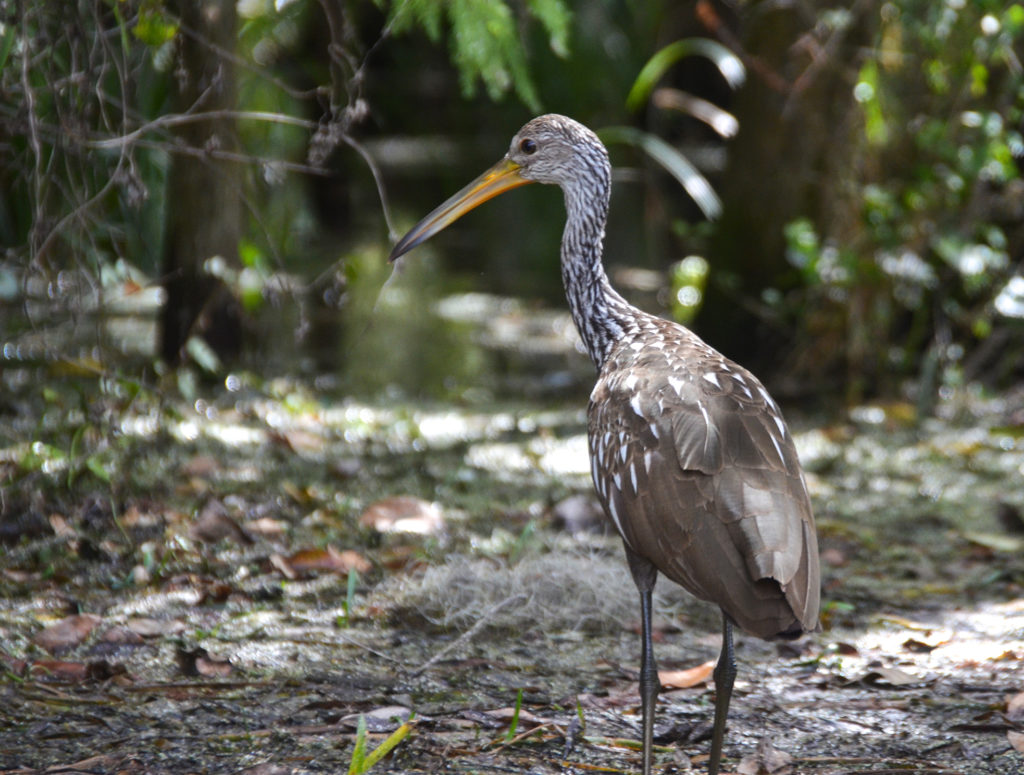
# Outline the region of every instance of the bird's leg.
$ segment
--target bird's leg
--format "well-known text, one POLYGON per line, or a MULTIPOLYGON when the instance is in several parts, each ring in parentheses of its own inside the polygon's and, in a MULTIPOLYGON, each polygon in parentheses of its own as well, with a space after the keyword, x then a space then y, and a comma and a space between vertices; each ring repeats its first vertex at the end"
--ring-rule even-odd
POLYGON ((733 643, 732 623, 723 612, 723 630, 721 651, 713 675, 716 689, 714 722, 708 771, 709 775, 717 775, 720 767, 723 740, 726 722, 736 671, 733 643))
POLYGON ((641 666, 639 679, 642 713, 642 733, 643 775, 650 775, 652 763, 653 733, 656 700, 660 689, 660 684, 653 647, 652 632, 652 594, 650 589, 641 591, 642 645, 641 666))
POLYGON ((626 553, 633 579, 640 593, 642 626, 642 649, 639 681, 642 715, 642 741, 643 775, 651 775, 652 765, 653 731, 656 699, 660 689, 660 684, 653 647, 652 630, 652 593, 657 577, 657 570, 650 562, 631 551, 627 545, 626 553))

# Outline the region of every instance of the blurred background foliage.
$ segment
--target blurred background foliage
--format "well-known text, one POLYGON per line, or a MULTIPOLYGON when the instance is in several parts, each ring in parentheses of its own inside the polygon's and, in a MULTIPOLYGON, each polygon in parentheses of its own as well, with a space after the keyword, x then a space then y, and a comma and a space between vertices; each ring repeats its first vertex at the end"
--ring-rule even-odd
POLYGON ((842 8, 823 2, 571 0, 478 3, 460 0, 76 0, 70 3, 8 3, 0 20, 0 346, 7 365, 68 361, 98 371, 160 372, 180 363, 215 376, 237 357, 256 368, 320 372, 364 362, 375 374, 364 386, 400 381, 410 391, 432 394, 473 381, 487 365, 474 356, 437 358, 425 343, 457 349, 470 338, 462 328, 438 324, 425 302, 459 291, 486 291, 560 305, 557 246, 564 217, 557 192, 538 189, 494 202, 419 252, 385 304, 389 240, 500 156, 517 127, 541 110, 566 113, 605 133, 617 168, 606 259, 615 280, 643 307, 681 319, 792 400, 825 393, 845 401, 910 394, 926 411, 937 396, 972 380, 1005 389, 1024 377, 1024 140, 1024 5, 990 0, 860 0, 842 8), (231 249, 197 256, 203 274, 227 295, 203 291, 183 335, 168 350, 157 347, 166 287, 185 272, 167 250, 169 218, 196 243, 233 210, 168 197, 169 177, 197 165, 228 164, 241 219, 231 249), (214 329, 237 315, 246 334, 242 354, 223 347, 214 329), (217 44, 203 26, 230 15, 233 46, 217 44), (205 60, 204 81, 183 53, 188 40, 205 60), (211 109, 218 90, 236 107, 211 109), (196 91, 187 106, 179 104, 187 82, 196 91))

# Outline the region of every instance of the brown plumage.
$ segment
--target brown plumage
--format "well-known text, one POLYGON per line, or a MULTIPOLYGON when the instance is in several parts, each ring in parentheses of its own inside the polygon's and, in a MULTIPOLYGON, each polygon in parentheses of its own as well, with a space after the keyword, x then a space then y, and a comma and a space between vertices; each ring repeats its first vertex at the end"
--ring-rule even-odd
POLYGON ((399 257, 487 199, 510 188, 532 181, 560 185, 565 197, 567 220, 561 248, 562 277, 575 323, 599 373, 588 410, 588 438, 594 485, 605 510, 622 537, 629 566, 640 594, 643 633, 640 684, 643 715, 643 770, 650 774, 654 708, 659 686, 651 636, 651 594, 659 571, 699 598, 717 605, 723 613, 723 645, 715 671, 716 707, 709 765, 711 775, 718 773, 725 723, 735 672, 732 642, 733 623, 761 638, 793 638, 818 627, 819 571, 814 522, 795 447, 777 406, 757 378, 711 348, 686 328, 645 313, 629 304, 610 286, 601 261, 611 183, 610 166, 604 146, 590 130, 565 116, 547 115, 532 120, 517 133, 505 158, 422 220, 394 248, 391 259, 399 257))
POLYGON ((655 318, 648 318, 640 335, 617 343, 601 370, 588 410, 588 437, 596 490, 629 549, 700 599, 717 604, 741 629, 763 638, 791 635, 815 628, 818 605, 817 555, 806 548, 815 544, 814 523, 795 450, 777 405, 752 374, 727 360, 683 328, 655 318))

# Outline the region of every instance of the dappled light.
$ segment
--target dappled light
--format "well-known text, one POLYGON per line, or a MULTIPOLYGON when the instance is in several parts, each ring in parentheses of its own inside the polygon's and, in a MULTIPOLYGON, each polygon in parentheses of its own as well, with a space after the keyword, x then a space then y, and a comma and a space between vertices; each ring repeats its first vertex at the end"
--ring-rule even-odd
POLYGON ((99 0, 67 3, 11 2, 0 17, 0 773, 523 773, 641 772, 646 748, 657 772, 714 772, 721 740, 721 775, 1019 775, 1024 766, 1024 5, 1017 0, 899 0, 851 3, 348 0, 99 0), (691 574, 755 597, 730 614, 683 591, 691 574), (734 623, 737 671, 724 737, 712 725, 728 679, 715 660, 734 623), (763 640, 742 627, 785 598, 783 640, 763 640), (680 559, 676 584, 661 574, 645 606, 643 560, 680 559), (659 665, 645 672, 639 641, 648 630, 659 665), (717 561, 711 534, 739 550, 717 561), (637 540, 632 574, 621 535, 637 540))

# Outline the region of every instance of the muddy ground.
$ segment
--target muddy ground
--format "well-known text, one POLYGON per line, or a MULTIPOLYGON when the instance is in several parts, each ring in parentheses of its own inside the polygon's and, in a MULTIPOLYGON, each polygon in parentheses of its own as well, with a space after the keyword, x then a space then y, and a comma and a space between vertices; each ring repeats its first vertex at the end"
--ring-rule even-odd
MULTIPOLYGON (((639 606, 618 544, 592 510, 580 403, 555 408, 527 403, 439 405, 339 400, 294 382, 241 380, 189 403, 131 383, 65 381, 42 396, 28 384, 8 398, 0 473, 4 482, 0 560, 0 772, 301 773, 352 771, 357 737, 369 752, 387 740, 393 751, 365 768, 377 772, 637 772, 639 606)), ((1017 397, 965 389, 946 396, 936 419, 918 420, 905 405, 862 407, 828 424, 792 417, 816 509, 822 550, 824 631, 784 647, 738 636, 739 677, 728 722, 725 770, 734 773, 1021 773, 1024 759, 1024 427, 1017 397)), ((664 772, 705 771, 713 695, 708 669, 720 646, 717 615, 663 580, 658 589, 656 649, 666 684, 658 706, 658 768, 664 772)))

